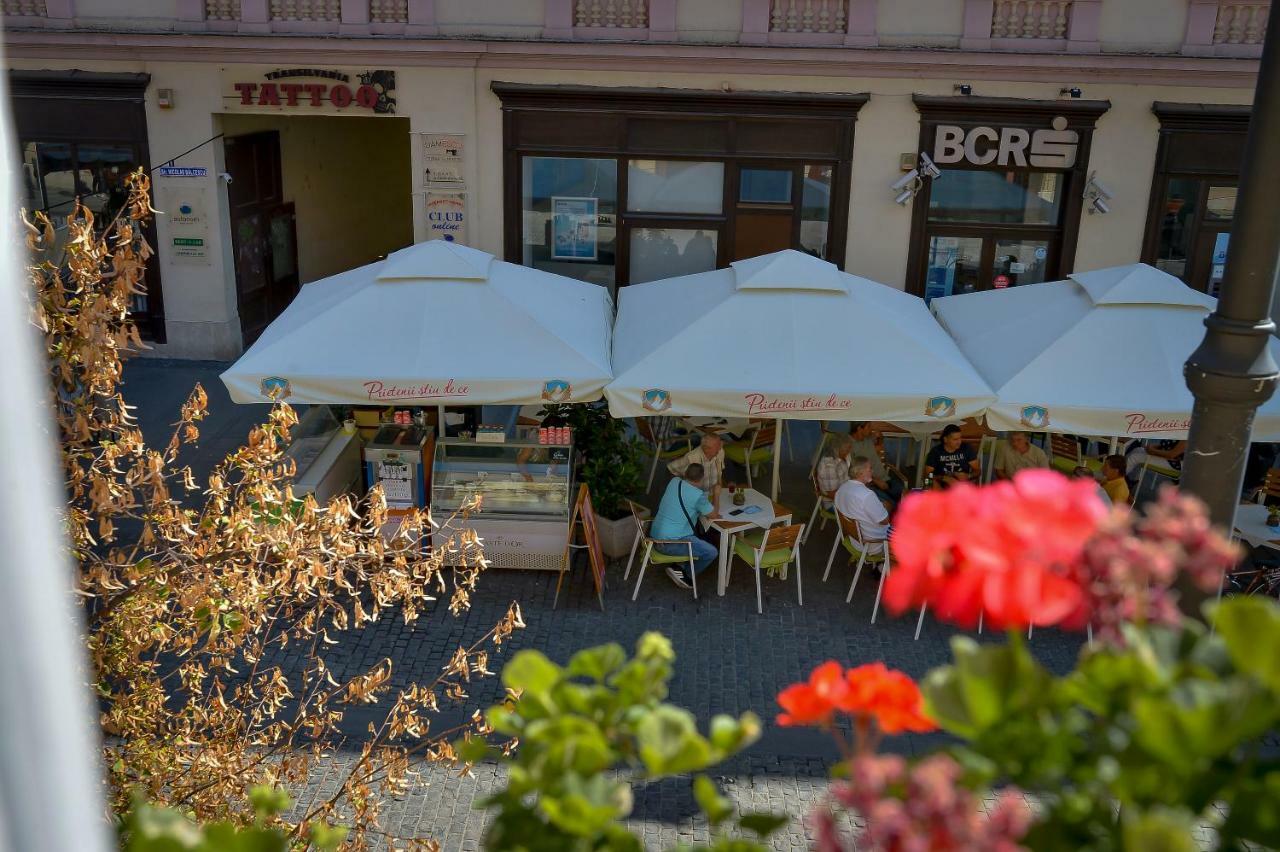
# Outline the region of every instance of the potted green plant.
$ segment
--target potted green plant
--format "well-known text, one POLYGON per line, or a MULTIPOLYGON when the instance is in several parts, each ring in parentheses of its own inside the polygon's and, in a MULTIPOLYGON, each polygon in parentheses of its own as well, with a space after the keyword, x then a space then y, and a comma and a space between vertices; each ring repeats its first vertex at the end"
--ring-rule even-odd
POLYGON ((544 418, 572 427, 574 447, 577 452, 577 480, 588 485, 597 519, 602 549, 609 558, 627 557, 637 534, 627 503, 627 499, 638 499, 644 494, 643 451, 639 442, 627 435, 625 420, 612 418, 605 401, 585 404, 547 405, 544 410, 544 418))

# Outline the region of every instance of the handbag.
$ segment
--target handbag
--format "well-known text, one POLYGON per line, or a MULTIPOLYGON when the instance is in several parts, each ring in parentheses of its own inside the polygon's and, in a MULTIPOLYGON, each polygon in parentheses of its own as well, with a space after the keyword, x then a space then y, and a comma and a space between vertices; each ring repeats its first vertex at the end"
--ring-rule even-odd
POLYGON ((677 485, 677 495, 682 511, 692 530, 694 536, 718 549, 719 545, 719 535, 710 529, 702 529, 690 515, 683 500, 682 487, 682 483, 677 485))

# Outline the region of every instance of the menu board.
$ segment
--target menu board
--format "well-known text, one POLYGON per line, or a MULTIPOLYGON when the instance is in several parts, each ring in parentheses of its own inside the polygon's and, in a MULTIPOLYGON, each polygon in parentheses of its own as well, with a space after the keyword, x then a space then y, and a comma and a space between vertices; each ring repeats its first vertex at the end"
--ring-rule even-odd
POLYGON ((377 484, 381 485, 388 508, 405 509, 414 507, 412 469, 408 463, 398 460, 384 460, 377 463, 376 468, 377 484))

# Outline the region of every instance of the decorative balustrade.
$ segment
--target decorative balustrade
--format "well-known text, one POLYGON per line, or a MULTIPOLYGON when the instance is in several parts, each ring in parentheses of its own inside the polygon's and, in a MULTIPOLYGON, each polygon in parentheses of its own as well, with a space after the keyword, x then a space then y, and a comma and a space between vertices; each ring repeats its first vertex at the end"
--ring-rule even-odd
POLYGON ((645 29, 649 27, 648 8, 648 0, 575 0, 573 26, 580 28, 621 29, 645 29))
POLYGON ((3 0, 0 9, 5 17, 45 17, 47 13, 45 0, 3 0))
POLYGON ((341 0, 271 0, 269 6, 271 19, 275 21, 312 22, 337 22, 341 20, 341 0))
POLYGON ((996 0, 992 9, 991 38, 1059 40, 1067 38, 1073 3, 1069 0, 996 0))
POLYGON ((772 0, 769 27, 770 32, 840 34, 847 32, 848 14, 848 0, 772 0))
POLYGON ((205 19, 209 21, 239 21, 241 12, 241 0, 205 0, 205 19))
POLYGON ((1262 45, 1265 36, 1270 9, 1270 3, 1224 2, 1219 6, 1213 34, 1213 45, 1262 45))
POLYGON ((375 23, 405 23, 408 19, 408 0, 370 0, 370 22, 375 23))

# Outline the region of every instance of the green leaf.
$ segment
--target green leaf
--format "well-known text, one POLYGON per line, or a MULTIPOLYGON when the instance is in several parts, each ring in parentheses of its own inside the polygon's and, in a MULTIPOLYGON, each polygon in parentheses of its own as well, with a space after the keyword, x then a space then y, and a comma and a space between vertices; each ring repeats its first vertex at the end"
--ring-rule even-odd
POLYGON ((310 828, 310 842, 317 852, 334 852, 343 841, 348 833, 348 827, 340 825, 329 825, 322 823, 313 823, 310 828))
POLYGON ((1199 847, 1193 835, 1196 823, 1193 815, 1186 811, 1158 808, 1144 813, 1135 813, 1128 808, 1122 813, 1124 849, 1128 852, 1147 852, 1152 849, 1161 852, 1197 852, 1199 847))
POLYGON ((1014 635, 1007 645, 980 645, 965 636, 952 639, 954 665, 933 670, 927 675, 922 687, 928 714, 944 728, 963 737, 974 739, 1011 716, 1020 716, 1047 700, 1051 693, 1052 678, 1027 652, 1021 640, 1014 635))
POLYGON ((502 671, 502 682, 507 687, 540 698, 545 697, 554 685, 560 681, 563 675, 563 670, 540 652, 533 650, 522 650, 515 655, 502 671))
POLYGON ((481 737, 473 736, 459 740, 454 743, 454 748, 460 760, 467 763, 478 763, 485 760, 497 750, 492 749, 487 741, 481 737))
POLYGON ((1224 681, 1190 680, 1181 682, 1166 694, 1146 694, 1135 697, 1132 710, 1136 722, 1135 741, 1147 751, 1188 774, 1195 772, 1202 761, 1225 755, 1243 741, 1262 734, 1273 725, 1277 717, 1277 709, 1270 696, 1242 677, 1224 681))
POLYGON ((1275 807, 1280 798, 1280 771, 1270 771, 1242 783, 1238 792, 1231 798, 1229 813, 1219 832, 1224 840, 1219 848, 1228 848, 1227 840, 1242 839, 1267 848, 1280 848, 1280 808, 1275 807))
POLYGON ((761 732, 760 720, 754 713, 746 712, 739 720, 724 714, 719 714, 712 718, 710 729, 710 740, 720 759, 733 754, 757 741, 761 732))
POLYGON ((626 661, 626 652, 617 642, 600 646, 580 651, 571 658, 568 668, 568 676, 581 676, 590 678, 598 683, 603 683, 607 677, 619 669, 626 661))
POLYGON ((675 653, 669 640, 661 633, 654 631, 648 631, 641 636, 637 642, 636 651, 636 659, 647 662, 656 661, 670 663, 675 660, 675 653))
POLYGON ((695 800, 708 819, 711 826, 715 827, 732 815, 733 809, 732 802, 720 793, 715 784, 706 775, 697 775, 693 783, 693 793, 695 800))
POLYGON ((766 812, 751 812, 742 814, 738 821, 740 826, 744 829, 752 832, 762 839, 765 839, 783 827, 789 822, 789 818, 785 815, 766 812))
POLYGON ((571 834, 584 837, 592 837, 604 831, 616 820, 624 819, 630 812, 632 804, 631 788, 627 783, 614 781, 598 774, 585 779, 575 773, 563 776, 562 792, 554 795, 545 793, 538 801, 538 807, 554 825, 571 834))
POLYGON ((651 776, 669 775, 701 770, 710 764, 712 754, 710 744, 696 732, 694 717, 688 711, 669 705, 661 705, 648 714, 638 725, 636 734, 639 745, 639 756, 651 776))
POLYGON ((1225 641, 1232 660, 1238 668, 1258 679, 1273 692, 1280 693, 1280 605, 1266 595, 1230 597, 1211 610, 1210 618, 1225 641))
POLYGON ((267 785, 260 785, 252 788, 249 792, 249 798, 256 817, 261 820, 274 816, 287 810, 292 803, 289 795, 285 790, 267 785))

